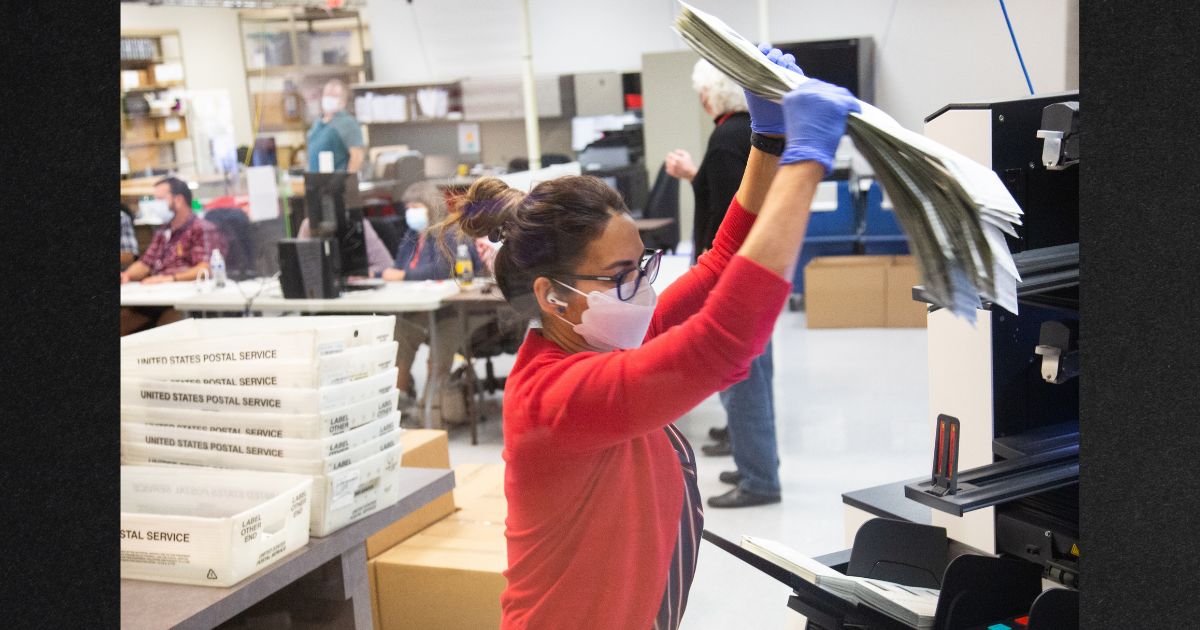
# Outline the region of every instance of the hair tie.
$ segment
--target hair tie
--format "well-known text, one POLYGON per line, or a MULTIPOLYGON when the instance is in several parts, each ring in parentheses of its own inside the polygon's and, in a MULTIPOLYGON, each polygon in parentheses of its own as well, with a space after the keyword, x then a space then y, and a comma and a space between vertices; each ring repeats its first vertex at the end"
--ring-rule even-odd
POLYGON ((505 240, 507 230, 505 228, 506 222, 497 226, 490 231, 488 235, 489 240, 494 243, 499 243, 505 240))

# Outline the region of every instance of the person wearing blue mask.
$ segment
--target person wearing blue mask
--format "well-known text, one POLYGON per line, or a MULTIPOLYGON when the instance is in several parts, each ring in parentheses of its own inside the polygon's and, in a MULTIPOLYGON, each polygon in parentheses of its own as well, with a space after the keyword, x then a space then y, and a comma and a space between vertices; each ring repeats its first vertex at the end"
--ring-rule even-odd
MULTIPOLYGON (((431 182, 419 182, 408 186, 403 195, 406 230, 395 253, 393 266, 377 275, 387 281, 447 280, 453 277, 454 253, 460 243, 466 243, 475 269, 480 273, 485 267, 474 244, 455 230, 446 231, 440 239, 430 236, 429 226, 446 220, 448 213, 443 193, 431 182)), ((399 345, 396 364, 398 369, 397 388, 409 398, 403 403, 409 405, 418 403, 411 369, 417 350, 422 343, 428 343, 428 317, 425 313, 397 314, 394 337, 399 345)), ((444 387, 448 384, 454 355, 463 341, 463 332, 456 315, 448 309, 437 314, 437 348, 431 348, 433 361, 432 368, 444 387)), ((463 410, 456 403, 455 392, 443 387, 434 398, 434 424, 458 421, 463 410)))

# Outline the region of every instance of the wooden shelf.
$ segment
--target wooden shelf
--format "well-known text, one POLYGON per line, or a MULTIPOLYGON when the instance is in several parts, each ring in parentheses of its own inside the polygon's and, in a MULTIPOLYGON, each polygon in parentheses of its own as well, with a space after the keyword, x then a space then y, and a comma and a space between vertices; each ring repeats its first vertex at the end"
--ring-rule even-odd
POLYGON ((353 84, 349 86, 352 91, 376 91, 399 90, 415 91, 424 88, 436 88, 461 89, 461 80, 452 80, 450 81, 420 83, 407 83, 403 84, 378 82, 368 82, 353 84))
POLYGON ((159 145, 168 145, 177 142, 190 139, 190 135, 185 137, 171 140, 157 140, 135 141, 131 142, 123 141, 121 145, 123 148, 128 147, 154 146, 159 145))
POLYGON ((264 75, 269 76, 328 76, 357 73, 363 71, 363 66, 359 65, 289 65, 287 66, 271 66, 256 68, 246 68, 247 75, 251 77, 264 75))
POLYGON ((181 83, 165 84, 159 84, 144 86, 122 90, 122 94, 157 91, 186 87, 184 83, 180 82, 181 83))
POLYGON ((385 125, 418 126, 467 123, 472 122, 463 118, 454 119, 446 118, 441 118, 439 119, 420 119, 404 121, 375 121, 367 122, 359 121, 361 125, 385 125))
POLYGON ((358 16, 357 10, 336 9, 331 12, 321 9, 306 9, 301 13, 293 13, 289 15, 286 8, 277 9, 259 9, 264 15, 256 15, 250 10, 241 11, 241 21, 249 23, 286 23, 293 20, 300 22, 312 22, 342 20, 356 20, 358 16))
POLYGON ((126 120, 151 119, 178 117, 186 117, 186 114, 179 113, 157 114, 130 114, 126 112, 122 112, 122 114, 126 120))
POLYGON ((121 59, 120 62, 123 65, 127 64, 134 65, 151 65, 153 64, 183 62, 181 58, 163 58, 144 59, 121 59))

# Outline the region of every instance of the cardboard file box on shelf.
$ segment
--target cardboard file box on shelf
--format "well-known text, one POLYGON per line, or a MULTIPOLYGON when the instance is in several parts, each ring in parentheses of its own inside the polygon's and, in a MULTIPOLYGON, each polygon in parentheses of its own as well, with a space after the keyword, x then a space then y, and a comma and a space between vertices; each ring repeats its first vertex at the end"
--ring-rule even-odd
POLYGON ((121 467, 121 577, 188 584, 229 587, 308 543, 312 480, 305 476, 193 468, 121 467))
MULTIPOLYGON (((155 125, 151 120, 144 118, 127 118, 124 136, 124 142, 132 144, 150 142, 156 141, 156 129, 155 125)), ((152 149, 157 152, 157 147, 152 149)))
POLYGON ((187 122, 185 118, 181 116, 168 116, 156 119, 156 136, 158 140, 176 140, 188 138, 187 122))
POLYGON ((815 258, 804 268, 805 286, 805 304, 807 328, 885 327, 886 323, 885 295, 886 291, 886 272, 891 256, 837 256, 815 258))
POLYGON ((914 300, 912 296, 912 287, 921 284, 920 274, 913 257, 909 255, 899 255, 894 257, 887 267, 886 312, 886 327, 918 327, 923 328, 927 326, 927 305, 914 300))
POLYGON ((507 555, 502 525, 465 524, 442 521, 400 544, 371 561, 370 568, 378 585, 379 628, 386 630, 416 630, 452 628, 496 628, 500 621, 500 596, 507 583, 502 573, 507 567, 507 555))
MULTIPOLYGON (((452 513, 456 509, 451 490, 407 516, 396 521, 367 539, 366 546, 368 558, 374 558, 399 543, 452 513)), ((400 436, 401 448, 401 467, 408 467, 449 469, 449 463, 447 432, 438 430, 404 430, 400 436)))

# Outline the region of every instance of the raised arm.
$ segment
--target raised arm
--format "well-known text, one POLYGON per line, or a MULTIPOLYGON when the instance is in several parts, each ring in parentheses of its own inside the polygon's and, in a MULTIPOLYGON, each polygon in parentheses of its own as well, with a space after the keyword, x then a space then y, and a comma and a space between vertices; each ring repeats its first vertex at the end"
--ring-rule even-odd
MULTIPOLYGON (((726 266, 699 312, 636 349, 606 353, 580 353, 561 359, 534 377, 543 381, 536 386, 543 393, 535 412, 548 429, 540 438, 552 441, 555 448, 571 450, 599 449, 668 424, 710 395, 744 377, 751 360, 763 351, 786 297, 806 227, 811 201, 817 185, 829 169, 849 111, 857 111, 857 101, 845 90, 811 79, 783 100, 787 124, 787 141, 775 176, 773 160, 753 160, 735 202, 762 210, 742 245, 726 266), (773 181, 766 191, 760 184, 763 178, 773 181)), ((727 218, 723 231, 739 220, 727 218)), ((725 255, 713 249, 714 259, 725 255)))
MULTIPOLYGON (((697 264, 660 296, 659 304, 646 338, 650 338, 680 323, 698 311, 715 285, 720 275, 741 246, 754 219, 761 209, 779 162, 778 157, 752 146, 739 187, 729 209, 725 214, 710 251, 699 257, 697 264)), ((745 94, 753 133, 775 138, 784 136, 786 131, 783 111, 780 105, 746 91, 745 94)), ((791 55, 785 55, 776 49, 763 51, 771 61, 786 68, 798 70, 791 55)))

